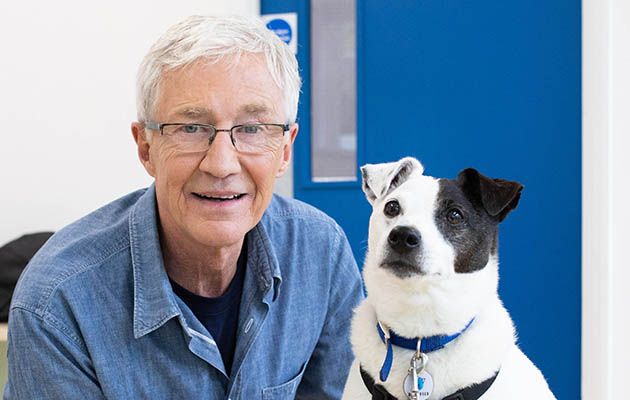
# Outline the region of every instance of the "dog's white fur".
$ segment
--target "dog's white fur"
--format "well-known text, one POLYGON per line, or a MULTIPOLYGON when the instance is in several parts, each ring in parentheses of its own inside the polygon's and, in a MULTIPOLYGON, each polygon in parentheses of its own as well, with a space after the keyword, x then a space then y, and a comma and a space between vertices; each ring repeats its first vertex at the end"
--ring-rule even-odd
POLYGON ((513 323, 498 296, 498 261, 495 256, 490 258, 484 269, 469 273, 455 273, 454 268, 455 255, 453 248, 443 237, 436 226, 433 213, 439 186, 437 179, 423 175, 422 165, 414 158, 406 158, 397 162, 364 166, 364 190, 374 210, 370 219, 368 248, 363 273, 368 296, 355 311, 351 339, 356 359, 350 372, 343 399, 368 399, 372 398, 360 378, 359 365, 392 394, 401 400, 407 399, 402 388, 413 352, 393 345, 393 366, 386 382, 380 382, 379 373, 385 359, 386 349, 376 330, 377 319, 401 336, 412 338, 455 333, 461 331, 474 316, 474 322, 462 335, 442 349, 428 354, 429 358, 427 369, 434 379, 434 389, 430 399, 440 399, 462 388, 485 380, 501 370, 491 388, 481 398, 485 400, 500 399, 555 399, 542 374, 517 346, 513 323), (413 226, 421 232, 423 250, 422 267, 424 274, 401 278, 380 266, 390 230, 397 225, 413 226), (390 219, 383 215, 383 207, 391 198, 396 198, 405 212, 400 218, 390 219), (391 185, 393 178, 402 168, 408 168, 401 181, 391 185))

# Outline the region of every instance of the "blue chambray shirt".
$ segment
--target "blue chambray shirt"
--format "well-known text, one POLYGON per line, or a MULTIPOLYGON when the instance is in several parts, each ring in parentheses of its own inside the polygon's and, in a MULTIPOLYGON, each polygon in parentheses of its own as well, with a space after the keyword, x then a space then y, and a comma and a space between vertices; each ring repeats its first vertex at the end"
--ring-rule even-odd
POLYGON ((260 222, 248 235, 248 259, 241 303, 232 376, 226 375, 219 351, 213 339, 188 308, 173 292, 163 265, 157 230, 155 192, 153 187, 132 193, 92 213, 55 234, 33 259, 23 274, 15 291, 10 312, 8 346, 9 374, 4 399, 293 399, 339 399, 353 358, 348 336, 352 310, 363 297, 358 270, 345 236, 336 223, 322 213, 298 201, 275 196, 260 222))

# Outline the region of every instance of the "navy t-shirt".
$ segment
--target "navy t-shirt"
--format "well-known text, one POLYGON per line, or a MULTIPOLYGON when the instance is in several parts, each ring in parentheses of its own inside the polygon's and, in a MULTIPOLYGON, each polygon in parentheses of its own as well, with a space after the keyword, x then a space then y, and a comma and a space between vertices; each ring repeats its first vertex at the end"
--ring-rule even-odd
POLYGON ((194 294, 171 280, 174 293, 184 301, 193 313, 209 332, 216 343, 220 352, 228 375, 230 374, 234 354, 238 324, 240 302, 247 261, 247 240, 245 239, 237 264, 237 269, 233 278, 225 293, 218 297, 205 297, 194 294))

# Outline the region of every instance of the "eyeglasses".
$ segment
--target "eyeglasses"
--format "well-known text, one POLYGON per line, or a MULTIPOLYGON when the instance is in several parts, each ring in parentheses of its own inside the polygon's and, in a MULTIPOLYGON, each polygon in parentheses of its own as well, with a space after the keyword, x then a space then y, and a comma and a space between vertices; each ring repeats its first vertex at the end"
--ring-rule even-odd
POLYGON ((231 141, 238 152, 249 153, 257 154, 276 151, 280 148, 285 132, 289 131, 290 124, 273 124, 261 123, 236 125, 229 129, 217 129, 214 125, 191 123, 160 123, 149 121, 144 124, 147 129, 160 131, 161 135, 169 137, 178 147, 183 152, 198 152, 207 151, 215 138, 218 132, 229 132, 231 141))

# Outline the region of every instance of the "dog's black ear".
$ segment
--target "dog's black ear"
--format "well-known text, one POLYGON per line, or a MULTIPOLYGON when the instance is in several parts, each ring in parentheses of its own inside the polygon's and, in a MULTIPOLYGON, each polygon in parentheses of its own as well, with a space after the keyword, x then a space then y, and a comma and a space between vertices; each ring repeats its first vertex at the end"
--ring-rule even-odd
POLYGON ((423 166, 417 159, 410 157, 406 157, 396 162, 376 164, 367 164, 361 167, 362 179, 362 189, 371 205, 379 198, 384 197, 409 178, 414 174, 422 174, 424 170, 423 166))
POLYGON ((499 222, 503 221, 510 211, 517 207, 523 189, 523 185, 517 182, 500 179, 493 179, 483 175, 473 168, 468 168, 458 173, 457 182, 472 202, 480 204, 491 216, 498 218, 499 222))

